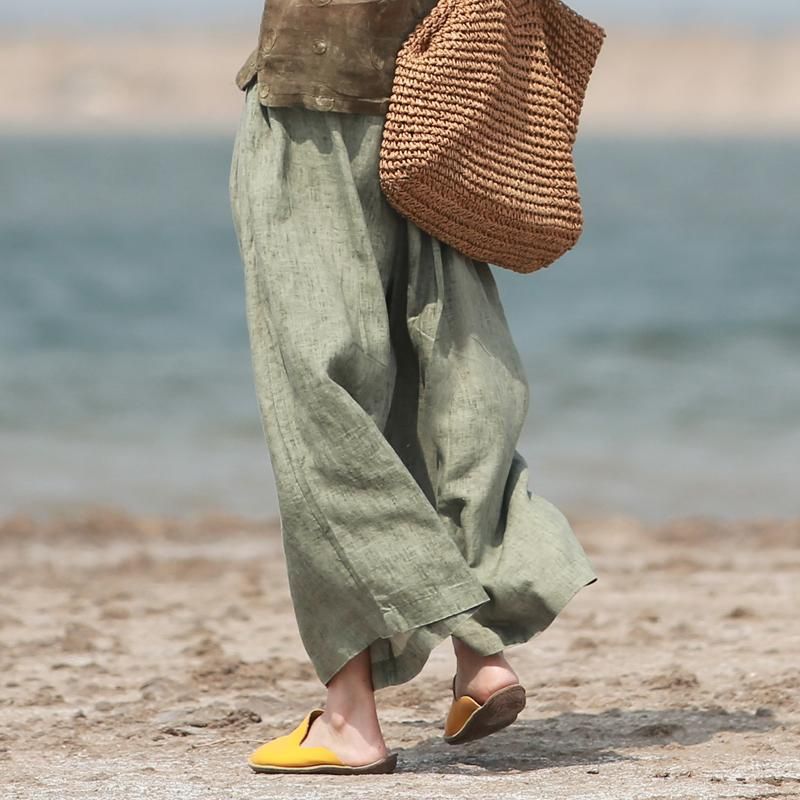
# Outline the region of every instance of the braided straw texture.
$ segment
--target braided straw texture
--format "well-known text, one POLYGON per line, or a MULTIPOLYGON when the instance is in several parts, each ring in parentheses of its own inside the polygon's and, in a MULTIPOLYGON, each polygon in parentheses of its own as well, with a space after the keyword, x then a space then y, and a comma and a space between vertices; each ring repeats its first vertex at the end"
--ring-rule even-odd
POLYGON ((548 266, 576 243, 584 225, 572 152, 585 92, 605 36, 605 31, 557 0, 439 0, 430 13, 416 26, 397 53, 391 98, 384 125, 379 164, 380 185, 390 205, 421 228, 472 258, 524 273, 548 266))

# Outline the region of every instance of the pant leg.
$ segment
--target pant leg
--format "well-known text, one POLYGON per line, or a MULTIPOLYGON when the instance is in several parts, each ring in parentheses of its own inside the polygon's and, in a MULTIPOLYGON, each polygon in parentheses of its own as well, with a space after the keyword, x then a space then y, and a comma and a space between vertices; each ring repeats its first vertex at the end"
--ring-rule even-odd
POLYGON ((231 203, 244 269, 247 320, 257 398, 276 481, 289 583, 301 638, 320 679, 325 683, 355 654, 370 647, 375 688, 406 681, 419 671, 433 646, 489 598, 447 526, 384 433, 396 388, 397 367, 392 347, 386 297, 394 293, 393 272, 405 223, 381 197, 377 177, 377 161, 383 117, 260 106, 256 91, 250 90, 237 138, 231 172, 231 203))
MULTIPOLYGON (((529 467, 516 447, 529 406, 529 384, 513 341, 490 266, 472 260, 408 222, 406 227, 408 260, 407 291, 404 313, 396 315, 398 325, 405 321, 410 345, 417 360, 421 386, 414 420, 400 419, 388 436, 400 444, 399 448, 415 454, 407 459, 465 560, 491 598, 456 628, 456 635, 485 655, 525 641, 547 627, 579 589, 597 579, 565 516, 553 504, 528 489, 529 467)), ((409 357, 398 353, 398 361, 409 357)))

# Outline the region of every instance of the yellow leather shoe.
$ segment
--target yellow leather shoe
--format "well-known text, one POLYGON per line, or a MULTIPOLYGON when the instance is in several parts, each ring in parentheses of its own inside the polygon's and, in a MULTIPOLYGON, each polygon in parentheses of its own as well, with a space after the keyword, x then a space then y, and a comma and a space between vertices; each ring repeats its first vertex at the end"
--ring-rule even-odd
POLYGON ((453 700, 445 721, 444 740, 450 744, 459 744, 481 738, 497 731, 513 723, 526 704, 526 693, 524 687, 518 683, 503 688, 493 693, 482 705, 467 694, 459 698, 455 698, 455 675, 452 686, 453 700))
POLYGON ((323 708, 313 708, 291 733, 281 736, 266 743, 253 752, 247 761, 253 770, 260 773, 341 774, 380 774, 393 772, 397 762, 397 753, 392 753, 384 758, 366 765, 352 766, 344 764, 333 751, 323 747, 301 747, 315 718, 324 712, 323 708))

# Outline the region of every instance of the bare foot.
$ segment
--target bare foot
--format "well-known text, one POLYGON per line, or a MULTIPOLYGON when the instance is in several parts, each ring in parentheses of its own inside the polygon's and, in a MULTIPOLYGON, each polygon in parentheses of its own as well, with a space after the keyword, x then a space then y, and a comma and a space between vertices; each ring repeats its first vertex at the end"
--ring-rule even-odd
POLYGON ((518 676, 501 652, 487 656, 481 655, 454 636, 453 643, 457 659, 457 666, 455 690, 456 697, 467 695, 483 704, 489 696, 501 689, 519 682, 518 676))
POLYGON ((301 746, 309 747, 320 746, 333 751, 343 763, 349 766, 362 766, 383 759, 389 754, 379 724, 372 685, 369 652, 364 650, 345 665, 327 684, 327 699, 324 706, 324 712, 314 719, 301 746))
POLYGON ((368 714, 360 718, 354 714, 350 714, 348 720, 340 713, 330 711, 326 710, 313 721, 301 746, 306 747, 320 746, 332 750, 345 765, 352 766, 360 766, 372 763, 386 757, 389 753, 384 741, 376 718, 370 719, 368 714))

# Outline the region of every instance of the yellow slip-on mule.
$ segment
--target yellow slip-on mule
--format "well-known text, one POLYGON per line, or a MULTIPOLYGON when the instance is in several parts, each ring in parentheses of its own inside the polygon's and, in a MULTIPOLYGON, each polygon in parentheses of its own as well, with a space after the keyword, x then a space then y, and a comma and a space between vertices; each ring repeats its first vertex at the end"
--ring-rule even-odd
POLYGON ((453 700, 446 719, 444 729, 444 740, 450 744, 460 744, 484 737, 512 724, 526 705, 526 693, 524 687, 517 683, 503 688, 491 694, 483 704, 478 703, 475 699, 467 695, 455 698, 455 675, 452 686, 453 700))
POLYGON ((314 707, 291 733, 276 738, 266 743, 253 752, 247 761, 253 770, 260 773, 338 774, 380 774, 393 772, 397 762, 397 753, 390 754, 384 758, 366 765, 352 766, 344 764, 333 751, 323 747, 301 747, 302 743, 306 737, 310 727, 316 717, 323 713, 324 709, 314 707))

